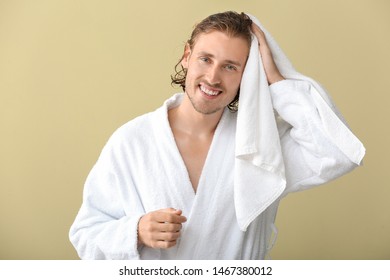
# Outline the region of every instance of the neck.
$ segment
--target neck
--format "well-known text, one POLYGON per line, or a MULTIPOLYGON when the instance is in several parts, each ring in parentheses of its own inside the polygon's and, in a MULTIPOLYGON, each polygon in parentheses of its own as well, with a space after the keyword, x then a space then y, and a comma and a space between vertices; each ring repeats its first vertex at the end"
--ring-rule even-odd
POLYGON ((187 96, 184 96, 182 103, 178 106, 168 111, 168 116, 170 125, 173 130, 178 131, 178 130, 190 136, 196 136, 201 137, 213 135, 218 124, 222 116, 223 110, 218 111, 212 114, 203 114, 195 110, 192 105, 191 102, 187 96))

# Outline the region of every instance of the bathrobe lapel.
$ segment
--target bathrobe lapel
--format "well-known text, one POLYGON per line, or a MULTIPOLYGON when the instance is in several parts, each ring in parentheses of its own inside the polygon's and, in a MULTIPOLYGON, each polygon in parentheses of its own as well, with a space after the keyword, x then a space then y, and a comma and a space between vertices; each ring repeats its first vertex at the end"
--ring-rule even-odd
POLYGON ((203 167, 196 194, 193 188, 185 165, 175 141, 172 131, 169 124, 167 111, 181 102, 182 96, 174 95, 154 116, 154 131, 153 136, 156 140, 156 150, 159 154, 158 158, 162 158, 160 177, 159 185, 170 186, 161 188, 162 192, 158 198, 154 200, 156 208, 171 207, 183 210, 183 215, 187 217, 187 222, 182 225, 181 238, 176 246, 164 252, 175 254, 177 259, 189 257, 203 258, 193 252, 206 252, 212 249, 208 240, 213 240, 210 238, 203 239, 206 236, 212 236, 219 233, 215 230, 215 221, 217 213, 216 206, 220 212, 233 204, 233 186, 226 186, 226 182, 234 181, 229 177, 233 176, 234 140, 235 125, 234 116, 226 108, 217 127, 203 167), (168 161, 170 166, 165 166, 168 161))
MULTIPOLYGON (((207 241, 211 240, 204 237, 208 234, 219 234, 215 230, 214 224, 216 212, 212 208, 215 203, 222 205, 229 201, 221 201, 222 198, 218 195, 221 187, 225 185, 221 182, 226 182, 226 176, 228 176, 230 163, 226 161, 227 155, 229 150, 233 152, 234 140, 232 132, 233 131, 232 122, 228 120, 231 116, 227 109, 226 109, 217 127, 203 167, 196 194, 193 198, 193 202, 189 214, 187 214, 187 221, 182 229, 181 238, 177 246, 177 252, 176 259, 185 258, 192 255, 196 258, 202 258, 196 252, 206 252, 213 246, 207 241)), ((225 190, 229 192, 227 185, 225 190)))
POLYGON ((155 132, 156 144, 159 147, 158 152, 163 159, 161 168, 165 171, 164 176, 161 180, 162 183, 169 185, 161 195, 161 199, 165 201, 166 207, 170 207, 182 210, 184 215, 187 216, 191 211, 193 203, 195 198, 195 194, 186 168, 175 141, 171 128, 169 124, 167 111, 171 106, 173 107, 182 101, 180 95, 175 95, 174 97, 169 99, 164 106, 158 109, 159 111, 155 116, 155 132), (169 162, 169 166, 165 165, 169 162))

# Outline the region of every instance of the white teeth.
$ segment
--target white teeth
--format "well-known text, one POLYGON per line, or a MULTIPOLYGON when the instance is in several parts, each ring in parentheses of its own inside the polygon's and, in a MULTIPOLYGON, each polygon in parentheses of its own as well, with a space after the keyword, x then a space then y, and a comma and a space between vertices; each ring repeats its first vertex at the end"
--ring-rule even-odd
POLYGON ((206 88, 202 85, 201 84, 200 88, 202 91, 208 95, 215 96, 219 94, 220 92, 221 91, 216 91, 210 90, 206 88))

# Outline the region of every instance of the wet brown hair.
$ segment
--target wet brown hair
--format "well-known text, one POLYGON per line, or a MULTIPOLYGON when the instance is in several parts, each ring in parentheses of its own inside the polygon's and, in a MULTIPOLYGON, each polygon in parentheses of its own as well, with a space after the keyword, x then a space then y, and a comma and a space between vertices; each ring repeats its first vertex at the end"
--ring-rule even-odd
MULTIPOLYGON (((252 38, 251 29, 252 20, 244 13, 239 13, 233 11, 229 11, 215 14, 209 16, 196 25, 193 30, 190 39, 186 42, 192 51, 198 36, 203 33, 209 33, 213 31, 219 31, 224 33, 231 37, 239 37, 245 39, 250 47, 252 38)), ((185 85, 187 70, 181 64, 183 57, 181 57, 179 61, 175 66, 175 74, 171 76, 171 85, 179 85, 185 92, 185 85)), ((238 110, 239 90, 236 96, 232 102, 227 106, 231 112, 235 112, 238 110)))

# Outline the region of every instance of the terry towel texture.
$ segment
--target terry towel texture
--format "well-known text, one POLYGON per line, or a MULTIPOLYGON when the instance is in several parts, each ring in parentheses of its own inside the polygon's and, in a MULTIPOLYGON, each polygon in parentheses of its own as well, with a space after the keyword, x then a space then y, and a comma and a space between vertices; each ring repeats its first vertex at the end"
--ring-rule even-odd
MULTIPOLYGON (((241 230, 245 231, 249 224, 273 202, 282 194, 286 186, 285 170, 279 135, 270 93, 270 89, 259 52, 257 38, 253 35, 249 56, 244 72, 240 89, 240 101, 237 119, 235 176, 234 189, 234 197, 237 219, 241 230)), ((255 16, 249 15, 253 22, 257 24, 264 32, 276 64, 281 74, 287 79, 305 81, 310 84, 310 93, 319 113, 322 125, 330 140, 353 162, 359 166, 365 153, 365 148, 355 135, 349 130, 340 114, 336 109, 324 88, 314 80, 301 74, 295 70, 291 63, 273 38, 255 16)))

